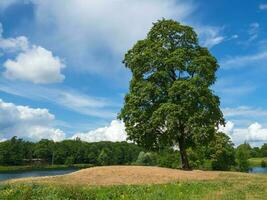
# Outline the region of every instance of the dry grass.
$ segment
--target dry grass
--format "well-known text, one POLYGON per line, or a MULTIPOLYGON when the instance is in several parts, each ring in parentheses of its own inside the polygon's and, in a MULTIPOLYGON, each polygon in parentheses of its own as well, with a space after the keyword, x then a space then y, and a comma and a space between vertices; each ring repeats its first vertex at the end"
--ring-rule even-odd
POLYGON ((203 171, 185 171, 155 167, 129 166, 111 166, 109 167, 97 167, 81 170, 71 174, 60 176, 37 178, 20 179, 9 181, 9 183, 20 183, 18 184, 4 184, 0 188, 0 199, 10 200, 17 199, 27 199, 31 200, 42 199, 51 199, 55 200, 68 199, 97 199, 101 200, 112 199, 130 200, 131 199, 161 199, 167 200, 184 199, 193 200, 197 199, 214 200, 237 200, 251 200, 256 199, 267 200, 267 175, 261 174, 252 174, 235 172, 203 171), (171 184, 160 184, 169 182, 171 184))
POLYGON ((197 180, 212 180, 218 178, 222 172, 211 172, 195 170, 193 171, 186 171, 171 169, 156 167, 132 166, 109 166, 107 167, 96 167, 80 170, 76 172, 66 175, 50 177, 33 178, 29 178, 19 179, 9 181, 9 183, 25 182, 44 183, 49 183, 75 185, 93 185, 91 186, 100 185, 125 185, 154 184, 182 181, 197 180))

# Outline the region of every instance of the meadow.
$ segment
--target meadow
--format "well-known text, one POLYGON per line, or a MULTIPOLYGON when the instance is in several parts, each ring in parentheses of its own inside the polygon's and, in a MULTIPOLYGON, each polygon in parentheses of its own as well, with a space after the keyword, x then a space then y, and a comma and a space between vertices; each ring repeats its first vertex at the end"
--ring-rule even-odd
MULTIPOLYGON (((74 175, 86 178, 85 173, 77 172, 72 174, 54 178, 24 179, 19 181, 7 182, 0 186, 0 199, 11 200, 15 199, 26 200, 102 200, 112 199, 121 200, 133 200, 140 199, 144 200, 148 199, 159 200, 177 200, 181 199, 192 200, 196 199, 219 200, 224 200, 267 199, 267 175, 260 175, 235 172, 211 172, 195 171, 189 172, 177 170, 172 171, 181 175, 185 173, 184 178, 169 180, 170 182, 153 184, 153 177, 158 178, 157 176, 164 175, 166 176, 165 172, 172 173, 166 169, 162 169, 162 174, 158 171, 152 171, 149 175, 150 182, 146 182, 146 178, 138 184, 131 184, 127 178, 132 176, 121 175, 119 171, 111 167, 105 169, 110 171, 103 177, 95 175, 95 178, 104 180, 109 177, 120 175, 120 180, 116 180, 107 185, 97 184, 92 185, 84 183, 80 184, 70 181, 74 175), (187 175, 192 172, 192 176, 187 175), (204 176, 199 176, 200 173, 204 176)), ((136 174, 135 179, 139 179, 137 170, 132 172, 136 174)), ((131 168, 127 170, 131 173, 131 168)), ((147 177, 142 172, 142 176, 147 177)), ((86 172, 85 169, 80 171, 86 172)), ((157 168, 156 170, 161 170, 157 168)))

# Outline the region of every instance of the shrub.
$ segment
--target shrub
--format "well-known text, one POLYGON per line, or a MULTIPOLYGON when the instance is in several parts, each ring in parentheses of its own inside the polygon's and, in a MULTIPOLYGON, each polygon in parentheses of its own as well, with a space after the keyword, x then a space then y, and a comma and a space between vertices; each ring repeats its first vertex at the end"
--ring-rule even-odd
POLYGON ((267 165, 266 161, 262 160, 261 163, 261 167, 267 167, 267 165))
POLYGON ((156 156, 156 154, 149 152, 145 152, 141 151, 138 156, 137 161, 136 159, 136 164, 139 165, 152 166, 156 165, 157 161, 156 156))

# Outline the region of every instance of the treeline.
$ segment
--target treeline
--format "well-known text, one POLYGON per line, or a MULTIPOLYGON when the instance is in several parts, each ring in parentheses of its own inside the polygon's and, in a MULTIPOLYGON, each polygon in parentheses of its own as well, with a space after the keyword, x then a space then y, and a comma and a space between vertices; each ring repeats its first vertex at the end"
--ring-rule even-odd
MULTIPOLYGON (((122 142, 100 142, 90 143, 79 140, 81 139, 71 140, 66 140, 59 142, 55 142, 51 140, 44 139, 35 143, 14 137, 11 139, 0 143, 0 165, 11 165, 62 164, 68 165, 70 166, 74 164, 90 164, 94 166, 109 165, 129 165, 133 164, 142 165, 153 165, 172 168, 176 168, 180 167, 180 157, 177 149, 169 148, 164 148, 157 152, 148 152, 132 143, 122 142)), ((248 159, 252 157, 267 157, 267 144, 264 144, 261 148, 257 147, 252 148, 249 144, 243 144, 235 148, 229 137, 222 133, 218 133, 209 144, 200 144, 186 149, 189 155, 190 165, 195 169, 218 170, 227 170, 248 171, 249 166, 248 159)))
POLYGON ((77 138, 76 140, 66 140, 59 142, 55 142, 51 140, 43 139, 36 143, 23 140, 15 137, 11 139, 0 143, 0 165, 5 165, 9 166, 14 165, 39 165, 64 164, 70 166, 74 164, 89 164, 93 166, 112 165, 130 165, 134 164, 139 165, 156 165, 164 167, 178 168, 180 163, 179 152, 171 148, 167 148, 159 152, 146 152, 140 147, 132 143, 122 142, 100 142, 88 143, 77 138))
MULTIPOLYGON (((250 166, 249 159, 252 158, 256 158, 267 157, 267 144, 264 144, 260 147, 252 147, 246 143, 240 145, 235 148, 229 137, 223 133, 216 133, 214 138, 212 139, 210 143, 206 145, 200 144, 196 146, 192 149, 187 149, 189 156, 190 164, 195 168, 201 169, 216 170, 222 170, 241 171, 245 172, 249 171, 250 166)), ((262 161, 261 166, 266 168, 267 163, 264 161, 262 161)))
POLYGON ((68 165, 75 164, 86 163, 94 165, 112 165, 119 164, 117 165, 130 164, 136 161, 139 154, 142 150, 141 148, 133 144, 125 142, 104 142, 90 143, 82 141, 78 139, 74 140, 66 140, 59 142, 55 142, 51 140, 43 139, 36 143, 31 142, 20 139, 14 137, 11 139, 0 143, 0 165, 22 165, 34 163, 45 164, 64 164, 68 165))

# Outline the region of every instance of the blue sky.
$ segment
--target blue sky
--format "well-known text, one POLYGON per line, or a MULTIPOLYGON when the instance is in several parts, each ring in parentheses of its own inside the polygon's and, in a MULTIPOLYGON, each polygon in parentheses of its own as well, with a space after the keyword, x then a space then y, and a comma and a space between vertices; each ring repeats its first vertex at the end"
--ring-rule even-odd
POLYGON ((173 19, 193 27, 199 35, 201 45, 209 48, 212 53, 218 60, 221 67, 217 74, 218 79, 212 90, 221 97, 221 107, 227 121, 227 126, 220 129, 228 134, 237 145, 245 141, 250 142, 254 147, 267 141, 267 94, 266 90, 267 60, 267 1, 244 1, 238 0, 230 1, 194 0, 190 1, 174 0, 118 0, 114 1, 106 0, 71 0, 67 2, 63 0, 1 0, 0 5, 0 113, 0 139, 7 139, 15 135, 28 139, 37 140, 44 137, 56 140, 78 136, 87 141, 109 140, 116 141, 125 139, 125 133, 123 123, 115 119, 123 103, 123 98, 128 89, 128 83, 131 76, 128 70, 121 63, 124 53, 138 40, 144 38, 153 22, 164 17, 173 19))

